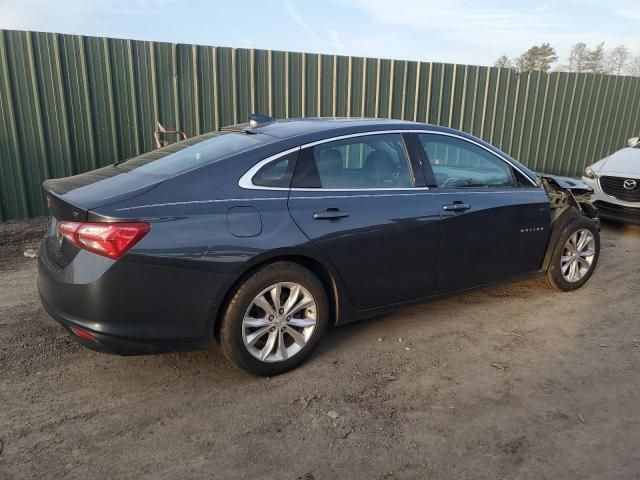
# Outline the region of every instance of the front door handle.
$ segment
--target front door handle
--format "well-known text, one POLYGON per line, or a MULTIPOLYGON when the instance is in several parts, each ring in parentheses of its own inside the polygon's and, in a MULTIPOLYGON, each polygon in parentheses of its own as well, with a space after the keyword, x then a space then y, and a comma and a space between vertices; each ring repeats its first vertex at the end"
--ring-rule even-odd
POLYGON ((336 208, 329 208, 324 211, 314 213, 313 218, 317 220, 338 220, 349 216, 349 212, 342 211, 336 208))
POLYGON ((455 202, 451 204, 446 204, 442 206, 443 210, 448 211, 464 211, 470 209, 471 207, 470 205, 462 202, 455 202))

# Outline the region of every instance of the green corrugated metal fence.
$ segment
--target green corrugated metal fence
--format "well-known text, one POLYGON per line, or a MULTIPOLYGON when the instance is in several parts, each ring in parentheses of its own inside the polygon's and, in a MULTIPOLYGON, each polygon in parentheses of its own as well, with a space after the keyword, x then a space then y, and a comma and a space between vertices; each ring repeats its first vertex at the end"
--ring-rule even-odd
POLYGON ((536 171, 577 176, 586 165, 624 146, 626 139, 640 132, 640 78, 589 74, 535 72, 520 74, 508 69, 384 59, 212 47, 42 33, 0 30, 0 220, 47 214, 40 185, 43 179, 70 175, 95 168, 151 150, 153 146, 152 134, 156 120, 166 127, 185 131, 190 136, 246 121, 250 112, 263 112, 279 118, 307 116, 348 116, 389 117, 443 125, 470 132, 501 148, 536 171))

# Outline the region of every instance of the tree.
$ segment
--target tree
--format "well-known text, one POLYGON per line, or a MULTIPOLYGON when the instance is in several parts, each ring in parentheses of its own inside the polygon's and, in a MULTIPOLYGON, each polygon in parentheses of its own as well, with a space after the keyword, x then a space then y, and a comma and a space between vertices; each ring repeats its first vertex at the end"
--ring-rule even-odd
POLYGON ((608 71, 617 75, 619 75, 623 72, 626 65, 629 59, 630 55, 628 50, 623 44, 614 48, 610 51, 607 54, 606 62, 608 71))
POLYGON ((626 64, 625 71, 628 75, 640 77, 640 56, 634 56, 636 57, 632 57, 630 61, 626 64))
POLYGON ((515 60, 516 69, 521 72, 539 70, 546 72, 550 69, 552 63, 556 62, 558 58, 554 48, 548 43, 544 43, 539 46, 533 46, 515 60))
POLYGON ((606 54, 603 41, 593 49, 589 51, 585 61, 585 71, 593 73, 609 73, 606 58, 606 54))
POLYGON ((580 42, 572 46, 569 56, 569 60, 568 71, 580 73, 580 72, 584 71, 586 62, 589 54, 589 50, 587 46, 584 42, 580 42))
POLYGON ((504 68, 513 68, 513 63, 510 58, 506 55, 501 55, 496 61, 494 64, 495 67, 504 68))

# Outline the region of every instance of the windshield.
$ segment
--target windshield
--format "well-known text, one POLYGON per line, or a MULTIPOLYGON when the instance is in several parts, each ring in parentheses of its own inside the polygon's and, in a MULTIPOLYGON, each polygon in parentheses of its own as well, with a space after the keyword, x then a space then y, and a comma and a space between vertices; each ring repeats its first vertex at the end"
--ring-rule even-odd
POLYGON ((116 168, 131 172, 163 176, 171 176, 221 159, 256 147, 274 140, 273 137, 261 134, 250 134, 234 132, 212 132, 182 141, 147 153, 115 165, 116 168))

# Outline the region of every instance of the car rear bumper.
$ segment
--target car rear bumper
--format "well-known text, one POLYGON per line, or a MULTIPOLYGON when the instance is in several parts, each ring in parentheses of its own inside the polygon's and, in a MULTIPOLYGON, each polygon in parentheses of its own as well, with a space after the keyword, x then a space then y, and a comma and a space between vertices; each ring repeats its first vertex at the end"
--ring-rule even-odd
POLYGON ((616 221, 640 225, 640 208, 635 208, 623 206, 617 204, 606 202, 600 200, 594 202, 594 204, 598 210, 599 217, 603 219, 616 221))
POLYGON ((92 350, 99 352, 126 356, 168 352, 182 350, 195 350, 207 346, 207 338, 189 339, 147 339, 120 337, 101 333, 89 329, 72 320, 67 318, 53 307, 41 296, 41 301, 44 308, 51 317, 63 326, 78 343, 92 350), (85 338, 77 334, 77 328, 81 328, 84 333, 89 335, 93 338, 85 338))
POLYGON ((74 338, 84 345, 95 350, 128 355, 196 348, 213 338, 213 319, 229 276, 206 271, 160 266, 137 262, 110 260, 88 252, 80 251, 71 263, 64 268, 58 268, 48 257, 46 248, 41 248, 38 269, 38 287, 43 306, 50 315, 72 333, 72 327, 79 328, 91 335, 94 339, 85 339, 75 334, 74 338))

